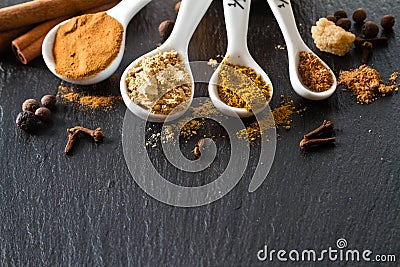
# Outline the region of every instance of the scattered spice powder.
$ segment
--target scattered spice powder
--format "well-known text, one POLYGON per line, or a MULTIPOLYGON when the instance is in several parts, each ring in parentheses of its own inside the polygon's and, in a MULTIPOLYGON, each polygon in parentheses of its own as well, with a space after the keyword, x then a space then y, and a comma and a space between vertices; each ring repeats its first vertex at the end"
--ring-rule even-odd
POLYGON ((80 105, 84 108, 93 109, 99 108, 103 108, 107 110, 111 109, 116 100, 122 100, 121 96, 92 96, 84 95, 83 93, 79 93, 74 91, 73 88, 64 86, 65 85, 60 85, 59 88, 59 96, 66 101, 78 103, 80 105))
POLYGON ((244 66, 231 64, 225 59, 221 64, 219 75, 219 82, 218 91, 220 99, 227 105, 237 108, 244 108, 249 111, 262 107, 269 101, 270 97, 271 86, 262 79, 261 74, 257 73, 254 69, 244 66))
POLYGON ((364 103, 368 104, 376 100, 378 96, 385 96, 399 90, 397 82, 398 73, 394 72, 390 77, 387 85, 385 85, 381 79, 380 73, 376 70, 364 64, 358 68, 350 71, 341 71, 338 84, 342 85, 346 88, 352 90, 355 96, 356 96, 357 102, 362 104, 364 103))
POLYGON ((198 130, 205 125, 206 121, 206 116, 217 115, 221 113, 217 110, 214 106, 211 100, 207 100, 202 102, 200 106, 195 107, 191 106, 189 110, 195 119, 192 120, 185 124, 181 120, 164 126, 164 132, 162 138, 163 143, 166 143, 174 139, 174 132, 179 131, 179 135, 188 139, 194 136, 198 135, 198 130))
POLYGON ((100 12, 95 14, 87 14, 73 18, 65 24, 60 26, 56 34, 53 51, 55 62, 55 71, 59 74, 67 78, 76 79, 88 77, 95 75, 107 68, 117 56, 120 50, 123 38, 123 34, 124 30, 122 25, 115 19, 104 12, 100 12))
POLYGON ((160 52, 152 56, 145 57, 138 62, 138 64, 130 69, 125 80, 127 85, 129 97, 138 105, 153 113, 167 115, 172 112, 176 112, 186 107, 190 99, 192 91, 192 85, 190 75, 186 69, 183 61, 176 50, 172 50, 165 52, 160 52))
POLYGON ((300 59, 298 70, 302 80, 302 83, 310 90, 314 92, 323 92, 329 89, 333 85, 334 81, 330 70, 324 66, 322 62, 311 52, 301 51, 299 55, 300 59))
MULTIPOLYGON (((279 106, 275 108, 271 111, 274 119, 272 122, 268 116, 259 121, 255 121, 250 124, 244 129, 240 130, 237 134, 238 138, 245 138, 247 132, 250 141, 253 141, 261 137, 263 133, 263 129, 269 129, 273 127, 279 127, 281 126, 287 130, 291 129, 292 118, 293 114, 299 114, 305 111, 307 108, 299 109, 296 108, 293 100, 282 100, 279 106)), ((285 96, 281 96, 282 98, 285 96)))

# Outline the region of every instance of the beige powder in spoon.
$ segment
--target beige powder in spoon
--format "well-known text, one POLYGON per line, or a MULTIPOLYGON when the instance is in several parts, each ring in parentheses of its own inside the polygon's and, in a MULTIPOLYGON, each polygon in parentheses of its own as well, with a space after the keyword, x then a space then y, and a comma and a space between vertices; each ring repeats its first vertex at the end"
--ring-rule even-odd
POLYGON ((72 79, 78 79, 93 76, 106 69, 118 55, 122 44, 124 30, 122 25, 115 19, 103 12, 94 14, 87 14, 73 18, 65 24, 60 26, 56 34, 53 51, 55 62, 55 71, 60 75, 72 79))

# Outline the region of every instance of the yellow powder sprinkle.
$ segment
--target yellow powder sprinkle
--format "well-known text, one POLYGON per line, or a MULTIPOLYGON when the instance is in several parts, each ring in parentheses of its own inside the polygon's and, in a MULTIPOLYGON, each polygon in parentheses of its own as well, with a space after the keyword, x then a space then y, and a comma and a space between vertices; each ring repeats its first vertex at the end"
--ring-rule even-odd
POLYGON ((247 132, 250 141, 253 141, 259 138, 263 135, 263 129, 270 129, 275 124, 276 128, 281 126, 287 130, 291 129, 292 118, 293 114, 299 114, 305 111, 307 108, 300 109, 296 109, 295 105, 293 100, 282 100, 279 106, 275 108, 271 111, 274 119, 273 123, 269 117, 267 117, 260 121, 255 121, 250 124, 245 128, 236 133, 238 138, 245 138, 247 132))

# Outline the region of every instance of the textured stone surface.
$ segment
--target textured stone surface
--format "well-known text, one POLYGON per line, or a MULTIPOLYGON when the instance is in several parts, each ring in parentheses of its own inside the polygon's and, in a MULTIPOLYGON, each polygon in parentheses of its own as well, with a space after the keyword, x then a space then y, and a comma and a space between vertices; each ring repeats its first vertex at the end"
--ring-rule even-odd
MULTIPOLYGON (((291 88, 287 71, 287 56, 285 50, 274 49, 278 45, 283 45, 284 41, 272 14, 265 1, 254 1, 249 30, 249 48, 254 57, 270 76, 275 88, 272 106, 278 105, 280 94, 292 96, 295 102, 309 107, 302 116, 295 117, 291 131, 281 130, 274 164, 264 184, 253 194, 246 192, 252 171, 257 163, 256 155, 251 158, 246 174, 237 187, 222 199, 207 206, 192 209, 171 207, 154 200, 140 189, 131 178, 123 157, 121 139, 123 117, 126 109, 121 101, 112 111, 79 111, 69 104, 59 104, 53 115, 53 125, 31 137, 17 128, 14 121, 24 99, 31 98, 40 99, 43 95, 56 92, 60 81, 47 70, 41 58, 24 67, 10 54, 0 58, 0 266, 55 266, 60 265, 83 266, 240 266, 265 265, 257 260, 256 254, 265 244, 274 249, 324 249, 335 246, 337 238, 345 238, 351 248, 369 249, 377 253, 396 253, 399 262, 400 188, 399 140, 400 124, 400 96, 396 94, 382 99, 370 105, 358 105, 350 93, 339 90, 330 99, 320 102, 311 102, 297 97, 291 88), (303 134, 319 125, 325 118, 335 122, 338 141, 336 147, 309 153, 299 151, 298 144, 303 134), (99 145, 83 141, 77 146, 72 157, 64 157, 63 152, 66 141, 66 129, 77 124, 103 128, 106 136, 104 144, 99 145)), ((175 18, 174 1, 154 0, 132 20, 128 29, 126 54, 115 78, 82 90, 119 95, 118 81, 123 69, 134 59, 155 47, 160 41, 157 28, 161 21, 175 18)), ((226 42, 221 1, 214 1, 191 41, 190 60, 206 60, 225 54, 226 42)), ((300 32, 307 44, 315 51, 309 28, 317 19, 333 13, 337 8, 345 8, 350 15, 361 3, 343 1, 303 1, 292 1, 300 32)), ((375 50, 370 62, 387 78, 392 71, 399 70, 400 41, 397 33, 390 39, 388 48, 375 50)), ((361 1, 370 19, 379 22, 382 15, 389 13, 400 19, 399 1, 369 1, 361 1)), ((361 61, 361 52, 354 51, 342 58, 316 52, 336 71, 357 67, 361 61)), ((160 171, 169 178, 178 174, 162 160, 157 150, 149 152, 160 171)), ((226 164, 229 152, 212 165, 210 173, 221 173, 226 164)), ((207 86, 199 85, 196 89, 196 96, 207 96, 207 86)), ((5 0, 0 3, 1 8, 21 1, 5 0)))

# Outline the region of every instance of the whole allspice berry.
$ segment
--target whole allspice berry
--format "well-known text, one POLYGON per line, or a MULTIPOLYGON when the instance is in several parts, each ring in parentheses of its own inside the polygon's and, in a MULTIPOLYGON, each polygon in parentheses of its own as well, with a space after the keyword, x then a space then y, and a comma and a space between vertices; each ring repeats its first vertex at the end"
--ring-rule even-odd
POLYGON ((39 123, 40 123, 38 119, 33 112, 29 111, 23 111, 18 114, 16 119, 16 123, 19 128, 27 132, 31 132, 35 131, 38 127, 39 123))
POLYGON ((42 105, 47 108, 52 109, 54 108, 57 101, 56 97, 52 95, 46 95, 42 97, 41 100, 42 105))
POLYGON ((180 1, 176 3, 175 6, 175 12, 178 13, 181 5, 181 1, 180 1))
POLYGON ((50 120, 51 116, 51 112, 48 108, 44 107, 39 107, 35 112, 35 116, 40 120, 44 122, 46 122, 50 120))
POLYGON ((338 20, 342 18, 346 18, 348 17, 346 11, 342 9, 337 10, 334 14, 334 15, 337 19, 338 20))
POLYGON ((326 15, 326 19, 335 23, 336 23, 337 19, 336 17, 332 15, 328 15, 327 17, 326 15))
POLYGON ((395 19, 393 15, 386 15, 382 17, 381 22, 380 22, 382 27, 384 28, 382 29, 388 30, 392 29, 395 23, 395 19))
POLYGON ((352 16, 353 20, 358 24, 362 24, 365 20, 367 16, 367 15, 366 11, 362 8, 359 8, 355 10, 352 16))
POLYGON ((159 29, 158 29, 161 36, 165 38, 169 36, 171 33, 173 29, 175 22, 171 20, 166 20, 160 23, 162 24, 159 25, 159 29))
POLYGON ((33 99, 28 99, 24 101, 22 105, 22 110, 25 111, 35 112, 40 106, 39 102, 37 100, 33 99))
POLYGON ((342 28, 347 31, 351 28, 351 23, 350 19, 346 18, 343 18, 339 19, 336 23, 336 25, 342 28))
POLYGON ((362 27, 362 31, 366 38, 373 38, 377 36, 379 32, 379 28, 377 24, 375 22, 371 21, 366 21, 362 27))

